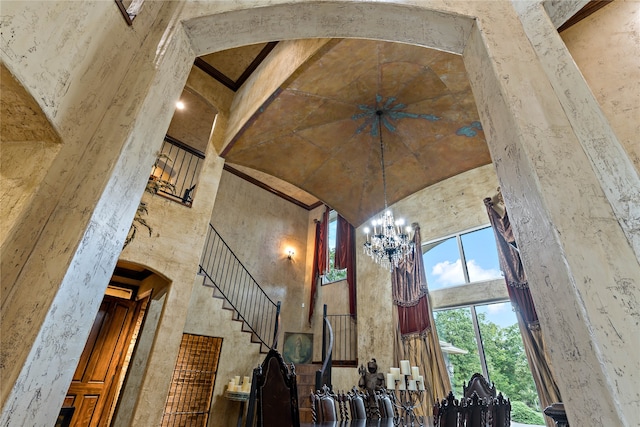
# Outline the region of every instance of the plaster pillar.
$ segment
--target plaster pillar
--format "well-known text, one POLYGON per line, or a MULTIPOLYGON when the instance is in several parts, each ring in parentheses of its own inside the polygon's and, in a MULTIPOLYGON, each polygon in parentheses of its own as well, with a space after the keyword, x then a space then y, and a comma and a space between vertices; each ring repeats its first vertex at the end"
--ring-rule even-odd
MULTIPOLYGON (((573 111, 565 111, 564 94, 582 86, 585 82, 562 78, 568 71, 560 65, 570 56, 562 46, 553 46, 554 55, 540 55, 555 39, 540 39, 534 50, 514 9, 503 15, 499 22, 479 19, 470 37, 463 56, 498 177, 514 229, 554 369, 571 425, 630 426, 638 420, 638 375, 640 364, 636 349, 640 345, 637 326, 640 316, 640 266, 629 240, 621 227, 580 142, 583 128, 606 133, 605 124, 593 121, 588 111, 598 111, 599 107, 593 98, 583 98, 573 111), (548 69, 556 70, 557 75, 552 82, 544 72, 548 69)), ((624 162, 623 153, 610 153, 616 161, 624 162)))
MULTIPOLYGON (((515 1, 514 3, 526 34, 546 74, 571 125, 592 166, 598 180, 618 220, 638 259, 640 260, 640 178, 631 160, 625 151, 581 73, 547 14, 542 4, 529 2, 515 1)), ((632 82, 619 82, 619 91, 636 90, 632 82)), ((640 104, 640 94, 636 95, 640 104)))
MULTIPOLYGON (((66 142, 51 167, 69 172, 67 182, 47 182, 50 187, 66 185, 61 191, 53 193, 56 199, 42 226, 28 231, 35 242, 24 257, 16 249, 22 242, 14 241, 2 255, 4 265, 12 266, 9 272, 3 271, 3 281, 10 274, 9 291, 3 297, 0 341, 2 373, 2 407, 0 426, 50 426, 56 419, 133 218, 148 177, 148 165, 152 165, 192 63, 193 54, 181 28, 172 19, 180 5, 170 2, 162 7, 151 29, 128 65, 128 71, 112 97, 104 101, 109 104, 95 131, 82 147, 66 142), (162 87, 162 91, 147 92, 152 84, 162 87)), ((27 209, 36 216, 41 199, 27 209)))

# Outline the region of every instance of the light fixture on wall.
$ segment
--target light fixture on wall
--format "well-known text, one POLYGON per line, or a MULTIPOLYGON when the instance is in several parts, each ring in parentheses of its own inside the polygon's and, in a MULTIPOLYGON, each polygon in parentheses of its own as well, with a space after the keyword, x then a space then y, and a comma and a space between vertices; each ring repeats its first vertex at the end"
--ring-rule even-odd
POLYGON ((395 220, 392 211, 388 207, 387 202, 386 177, 384 159, 384 146, 382 136, 382 124, 384 111, 379 109, 375 111, 374 125, 372 123, 372 135, 376 136, 376 127, 374 127, 377 123, 377 136, 379 136, 381 156, 381 163, 384 197, 384 211, 377 217, 372 220, 373 231, 369 234, 371 230, 367 227, 363 228, 367 236, 364 246, 365 253, 370 256, 374 261, 382 266, 391 270, 413 253, 414 247, 412 239, 410 239, 409 234, 413 230, 408 226, 404 228, 404 220, 401 219, 395 220))
POLYGON ((287 248, 286 254, 287 252, 287 257, 289 260, 293 260, 293 257, 295 254, 294 250, 291 248, 287 248))

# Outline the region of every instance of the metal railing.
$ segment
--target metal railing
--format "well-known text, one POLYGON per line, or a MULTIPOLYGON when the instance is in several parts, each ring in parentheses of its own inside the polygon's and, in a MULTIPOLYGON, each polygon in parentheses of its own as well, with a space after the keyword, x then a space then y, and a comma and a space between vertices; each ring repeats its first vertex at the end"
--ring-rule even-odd
POLYGON ((357 366, 357 324, 355 315, 344 314, 338 315, 328 315, 326 316, 330 323, 334 334, 333 365, 338 366, 357 366))
POLYGON ((154 192, 184 205, 191 206, 195 189, 202 164, 205 157, 203 153, 190 147, 166 134, 159 156, 153 166, 149 182, 154 192))
POLYGON ((315 386, 317 390, 321 390, 324 384, 330 388, 332 388, 331 376, 332 364, 332 357, 334 341, 334 336, 331 324, 327 317, 327 307, 326 303, 323 307, 323 322, 322 357, 323 364, 320 370, 316 371, 315 386))
POLYGON ((215 287, 237 313, 238 319, 243 320, 256 339, 269 349, 276 349, 279 332, 280 302, 274 303, 238 259, 210 223, 209 229, 202 257, 200 263, 200 274, 205 276, 203 285, 215 287))

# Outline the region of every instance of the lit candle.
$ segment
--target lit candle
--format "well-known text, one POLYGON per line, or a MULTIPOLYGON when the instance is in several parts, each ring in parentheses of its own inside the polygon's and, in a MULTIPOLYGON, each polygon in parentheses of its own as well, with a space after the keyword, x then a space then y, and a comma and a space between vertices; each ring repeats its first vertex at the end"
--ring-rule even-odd
POLYGON ((418 380, 419 374, 419 368, 415 366, 411 367, 411 375, 413 380, 418 380))
POLYGON ((401 378, 400 368, 395 367, 393 367, 391 368, 390 369, 392 375, 393 373, 395 380, 400 380, 401 378))
POLYGON ((412 380, 414 379, 410 380, 409 379, 408 390, 412 391, 416 391, 417 389, 416 384, 416 380, 412 380))
POLYGON ((390 390, 394 390, 395 388, 395 378, 394 374, 390 373, 387 373, 387 384, 386 388, 390 390))
POLYGON ((405 375, 411 375, 410 364, 411 363, 407 360, 401 360, 400 363, 400 369, 402 374, 405 375))

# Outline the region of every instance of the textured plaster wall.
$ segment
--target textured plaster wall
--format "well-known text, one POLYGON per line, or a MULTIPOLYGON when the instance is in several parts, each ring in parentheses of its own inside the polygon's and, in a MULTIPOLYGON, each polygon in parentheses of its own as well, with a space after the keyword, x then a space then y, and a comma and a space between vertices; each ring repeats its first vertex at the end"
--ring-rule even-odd
POLYGON ((626 171, 611 169, 605 174, 606 164, 591 161, 587 154, 592 148, 584 130, 589 128, 606 138, 597 146, 611 159, 625 164, 626 157, 620 155, 605 123, 593 120, 592 114, 599 110, 596 101, 581 95, 586 92, 584 81, 574 77, 570 57, 558 42, 559 36, 539 5, 518 3, 517 16, 507 12, 502 23, 512 28, 508 38, 485 19, 478 22, 478 31, 470 38, 464 57, 485 132, 518 242, 543 331, 550 346, 550 358, 559 375, 557 379, 571 424, 631 425, 638 412, 636 382, 634 378, 640 367, 640 359, 621 356, 638 343, 638 335, 628 327, 638 317, 638 280, 640 269, 635 254, 613 212, 603 184, 616 185, 615 178, 626 177, 626 171), (583 405, 599 386, 604 390, 597 407, 583 405), (526 97, 530 102, 514 102, 515 97, 526 97), (496 74, 482 72, 493 66, 496 74))
POLYGON ((282 301, 282 311, 283 332, 307 332, 307 310, 301 307, 305 285, 304 281, 306 265, 307 231, 308 211, 272 194, 228 172, 224 172, 211 219, 212 224, 252 275, 273 301, 282 301), (292 247, 295 252, 294 260, 287 260, 286 247, 292 247))
POLYGON ((11 289, 5 294, 1 323, 3 425, 49 425, 58 412, 136 208, 156 149, 151 141, 161 142, 164 129, 157 122, 169 124, 172 96, 177 97, 185 79, 190 64, 183 59, 190 49, 178 31, 171 45, 161 50, 157 49, 179 3, 152 3, 137 30, 143 34, 140 38, 123 36, 121 28, 106 8, 106 3, 8 2, 2 6, 3 38, 2 59, 20 82, 30 90, 60 135, 63 145, 32 202, 2 247, 2 283, 11 289), (165 89, 160 92, 148 92, 153 81, 165 89), (151 117, 155 122, 142 125, 137 121, 141 117, 151 117), (112 47, 121 40, 127 40, 122 49, 112 47), (141 133, 130 133, 136 125, 141 133), (158 73, 163 66, 166 73, 158 73))
POLYGON ((636 170, 640 173, 640 145, 638 141, 640 133, 640 1, 617 0, 561 33, 562 38, 604 112, 615 132, 634 164, 636 170))
POLYGON ((0 175, 3 181, 0 190, 0 244, 4 241, 14 223, 24 208, 28 206, 37 188, 60 148, 60 138, 49 122, 38 104, 19 82, 11 74, 4 64, 0 64, 0 135, 0 175))
POLYGON ((223 341, 215 381, 208 427, 227 426, 236 425, 239 409, 239 402, 230 401, 224 397, 227 384, 235 376, 247 376, 251 377, 253 369, 261 363, 265 355, 260 353, 260 345, 251 342, 250 334, 242 331, 242 322, 232 320, 233 311, 223 308, 223 299, 213 298, 213 288, 202 286, 202 278, 198 278, 194 286, 190 304, 188 317, 183 332, 223 338, 223 341))
MULTIPOLYGON (((307 252, 308 211, 270 193, 228 172, 223 172, 219 190, 211 218, 211 223, 243 264, 273 301, 282 301, 281 312, 282 319, 280 349, 284 332, 310 332, 307 322, 307 305, 302 306, 307 294, 305 281, 307 252), (292 247, 295 252, 293 260, 287 260, 286 247, 292 247)), ((221 300, 211 298, 212 290, 196 283, 185 330, 198 331, 224 338, 212 406, 211 426, 230 425, 237 415, 237 402, 231 402, 223 397, 224 387, 233 375, 249 376, 252 369, 260 363, 265 356, 258 353, 258 345, 250 343, 250 335, 240 331, 241 323, 231 321, 231 311, 221 310, 221 300)))
MULTIPOLYGON (((13 285, 10 304, 2 309, 2 360, 15 371, 2 371, 2 425, 50 425, 57 411, 115 262, 147 177, 148 167, 168 125, 174 102, 186 79, 195 54, 272 39, 347 36, 368 37, 419 43, 464 54, 480 112, 509 208, 517 218, 518 237, 527 247, 527 265, 540 289, 533 296, 542 303, 543 328, 550 332, 553 363, 563 371, 561 386, 572 424, 630 425, 637 416, 637 371, 633 323, 638 315, 637 259, 631 253, 601 189, 572 132, 589 127, 585 120, 569 123, 555 98, 580 85, 577 79, 562 80, 552 89, 544 68, 563 64, 549 55, 530 52, 545 47, 527 39, 508 2, 432 2, 428 11, 413 1, 407 10, 403 4, 348 2, 310 2, 285 4, 275 1, 148 3, 133 28, 127 27, 112 2, 2 2, 2 59, 35 98, 63 139, 63 147, 43 180, 52 186, 37 194, 8 253, 3 245, 3 278, 13 285), (187 23, 188 36, 176 24, 174 12, 184 6, 184 18, 244 8, 248 10, 187 23), (480 32, 475 32, 467 14, 479 16, 480 32), (251 8, 269 4, 266 10, 256 11, 251 8)), ((170 295, 166 299, 177 298, 176 317, 165 313, 169 340, 155 342, 142 391, 143 395, 159 384, 156 395, 141 401, 154 414, 143 413, 135 420, 138 425, 155 425, 167 391, 162 389, 173 363, 157 362, 163 351, 176 349, 190 298, 170 295)), ((360 328, 382 326, 372 338, 363 330, 361 347, 391 361, 384 320, 390 320, 390 311, 385 306, 362 314, 360 328)), ((359 278, 366 281, 358 298, 369 296, 375 303, 389 299, 387 289, 376 288, 375 283, 388 283, 388 275, 358 267, 359 278)), ((588 100, 581 112, 594 110, 588 100)), ((548 28, 542 19, 537 25, 548 28)))
MULTIPOLYGON (((163 408, 185 323, 187 318, 192 290, 198 270, 198 265, 208 227, 208 217, 213 208, 224 161, 214 154, 210 144, 198 181, 198 189, 190 208, 157 195, 145 194, 143 198, 147 203, 149 213, 145 219, 153 229, 152 236, 145 235, 145 230, 141 229, 132 243, 127 246, 121 255, 121 259, 138 263, 167 277, 171 282, 151 353, 147 362, 146 374, 143 380, 132 425, 146 424, 150 420, 160 421, 161 414, 157 408, 163 408)), ((214 134, 221 133, 222 129, 214 129, 214 134)))

